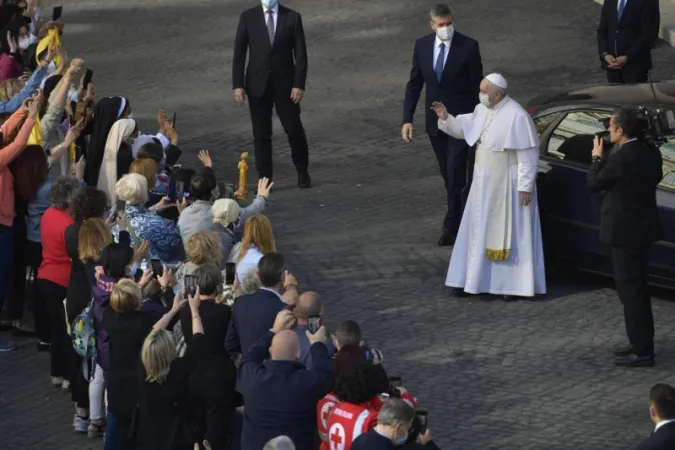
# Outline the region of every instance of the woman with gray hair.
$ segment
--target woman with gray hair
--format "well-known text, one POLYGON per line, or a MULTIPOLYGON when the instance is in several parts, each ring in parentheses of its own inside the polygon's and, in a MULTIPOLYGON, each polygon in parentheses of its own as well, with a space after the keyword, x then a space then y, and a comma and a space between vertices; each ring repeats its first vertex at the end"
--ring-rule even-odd
MULTIPOLYGON (((46 210, 42 218, 40 229, 42 248, 42 262, 38 270, 35 304, 36 328, 39 336, 46 335, 51 337, 50 347, 51 361, 50 367, 53 386, 65 389, 69 387, 68 374, 69 365, 74 352, 67 330, 65 311, 63 303, 69 282, 72 263, 66 249, 65 240, 65 229, 75 222, 72 216, 72 199, 83 184, 76 179, 68 176, 60 176, 53 182, 50 197, 51 206, 46 210), (49 334, 44 329, 45 327, 49 329, 49 334)), ((79 421, 86 426, 88 419, 88 404, 86 408, 77 408, 75 424, 79 421)))

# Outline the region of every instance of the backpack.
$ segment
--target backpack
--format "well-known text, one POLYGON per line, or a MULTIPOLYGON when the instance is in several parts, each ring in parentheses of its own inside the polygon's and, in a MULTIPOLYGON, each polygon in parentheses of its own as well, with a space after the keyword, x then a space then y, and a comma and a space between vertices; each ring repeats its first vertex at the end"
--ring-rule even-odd
POLYGON ((96 346, 96 327, 91 302, 73 321, 70 329, 70 333, 74 349, 76 353, 85 359, 94 359, 97 353, 96 346))

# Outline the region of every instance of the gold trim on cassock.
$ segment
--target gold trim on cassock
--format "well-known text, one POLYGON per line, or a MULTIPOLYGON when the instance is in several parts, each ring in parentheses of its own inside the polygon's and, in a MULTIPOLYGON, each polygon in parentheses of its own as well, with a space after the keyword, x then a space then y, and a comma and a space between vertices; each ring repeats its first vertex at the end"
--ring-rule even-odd
POLYGON ((510 255, 510 249, 504 249, 500 250, 496 249, 486 249, 485 255, 488 260, 495 261, 504 261, 508 259, 510 255))

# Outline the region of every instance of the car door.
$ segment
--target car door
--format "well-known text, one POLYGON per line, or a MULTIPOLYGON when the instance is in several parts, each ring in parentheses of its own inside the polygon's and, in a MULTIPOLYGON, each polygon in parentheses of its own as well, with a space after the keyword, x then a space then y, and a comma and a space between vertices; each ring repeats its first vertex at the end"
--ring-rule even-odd
MULTIPOLYGON (((541 136, 540 157, 540 171, 538 185, 541 198, 540 204, 546 251, 554 254, 556 258, 572 259, 576 264, 592 270, 607 270, 608 248, 599 242, 599 232, 601 195, 590 193, 587 183, 587 170, 592 160, 591 155, 595 134, 605 131, 603 120, 609 119, 611 112, 602 110, 586 109, 559 112, 555 119, 541 136)), ((535 119, 535 123, 539 120, 545 120, 543 116, 535 119)))
POLYGON ((657 203, 659 210, 659 217, 662 229, 662 239, 656 242, 651 248, 649 262, 649 269, 651 280, 654 284, 675 287, 675 138, 671 137, 667 142, 660 147, 663 163, 662 169, 663 177, 657 189, 657 203))

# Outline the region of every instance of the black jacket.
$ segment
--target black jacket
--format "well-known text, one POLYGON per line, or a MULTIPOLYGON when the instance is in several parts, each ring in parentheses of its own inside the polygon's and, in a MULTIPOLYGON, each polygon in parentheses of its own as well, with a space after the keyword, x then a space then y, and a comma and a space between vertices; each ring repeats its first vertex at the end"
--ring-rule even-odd
POLYGON ((661 427, 648 438, 643 441, 638 447, 638 450, 670 450, 675 449, 675 423, 671 422, 661 426, 661 427))
POLYGON ((269 440, 281 435, 287 435, 293 440, 296 450, 312 450, 316 448, 316 405, 319 399, 332 390, 334 383, 329 355, 325 344, 316 343, 311 346, 310 351, 314 367, 310 370, 300 363, 292 361, 265 360, 273 338, 273 333, 269 332, 249 349, 241 363, 238 374, 237 389, 243 395, 245 404, 244 421, 242 432, 242 450, 261 450, 269 440))
POLYGON ((451 116, 473 112, 479 100, 478 96, 481 82, 483 77, 481 57, 478 42, 460 33, 455 32, 450 45, 440 84, 434 71, 434 50, 436 35, 430 34, 417 40, 415 44, 410 79, 407 84, 405 93, 403 117, 403 123, 412 123, 417 104, 424 86, 426 84, 425 114, 426 118, 426 130, 429 135, 434 136, 438 133, 437 122, 437 115, 431 108, 432 103, 436 101, 443 103, 451 116))
POLYGON ((231 318, 225 341, 225 348, 228 352, 245 354, 251 346, 255 343, 271 329, 278 312, 287 306, 276 293, 262 289, 255 293, 241 296, 236 299, 232 307, 231 318))
POLYGON ((304 32, 300 14, 279 4, 274 43, 271 47, 266 26, 266 18, 261 4, 245 11, 241 14, 235 37, 232 73, 233 81, 233 89, 245 88, 250 97, 262 97, 265 92, 270 76, 276 93, 290 93, 292 88, 304 89, 307 76, 308 64, 304 32), (246 75, 244 69, 247 53, 250 49, 246 75))
POLYGON ((625 144, 609 156, 606 161, 597 161, 592 163, 588 172, 588 186, 592 192, 605 191, 601 212, 600 240, 616 247, 644 248, 660 238, 661 232, 658 216, 656 198, 656 188, 662 177, 662 158, 659 149, 636 140, 625 144))
POLYGON ((632 72, 648 72, 652 67, 651 48, 658 36, 660 20, 659 0, 627 0, 620 22, 618 19, 618 0, 605 0, 602 9, 597 34, 598 51, 601 61, 602 68, 606 70, 607 66, 602 55, 607 53, 613 56, 627 56, 627 63, 621 71, 632 72))

